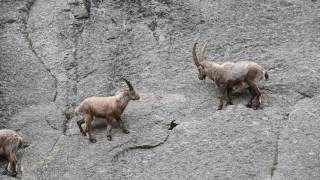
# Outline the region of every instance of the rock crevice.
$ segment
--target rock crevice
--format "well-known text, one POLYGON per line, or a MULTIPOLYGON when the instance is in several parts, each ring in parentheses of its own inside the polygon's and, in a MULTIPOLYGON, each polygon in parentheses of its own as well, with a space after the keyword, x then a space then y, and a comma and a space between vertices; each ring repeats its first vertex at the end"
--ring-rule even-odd
POLYGON ((112 161, 114 163, 118 160, 120 156, 122 156, 126 153, 132 150, 137 150, 142 149, 146 150, 147 149, 152 149, 160 146, 166 143, 166 142, 169 138, 170 134, 166 134, 168 135, 164 138, 165 139, 155 144, 146 144, 140 145, 130 146, 120 151, 116 154, 113 156, 112 161))
POLYGON ((31 11, 34 4, 35 4, 36 0, 31 0, 33 1, 28 1, 23 9, 24 9, 25 14, 21 19, 23 27, 23 31, 22 32, 28 44, 29 48, 37 59, 46 70, 49 75, 54 79, 54 87, 52 88, 56 89, 54 95, 53 93, 52 102, 55 102, 57 98, 58 94, 58 89, 57 91, 58 85, 58 81, 57 77, 53 74, 51 69, 47 67, 47 66, 35 49, 33 42, 30 36, 30 33, 28 29, 28 23, 30 11, 31 11))

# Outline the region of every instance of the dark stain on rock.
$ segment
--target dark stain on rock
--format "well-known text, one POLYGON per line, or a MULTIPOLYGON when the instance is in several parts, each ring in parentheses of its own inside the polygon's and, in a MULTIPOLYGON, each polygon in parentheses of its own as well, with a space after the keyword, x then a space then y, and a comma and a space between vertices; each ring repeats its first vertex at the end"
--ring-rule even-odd
POLYGON ((170 126, 168 130, 172 130, 179 124, 175 123, 175 121, 174 119, 172 122, 171 120, 170 126))
POLYGON ((148 25, 148 26, 151 31, 155 31, 155 30, 157 27, 157 22, 158 21, 154 20, 149 24, 148 25))

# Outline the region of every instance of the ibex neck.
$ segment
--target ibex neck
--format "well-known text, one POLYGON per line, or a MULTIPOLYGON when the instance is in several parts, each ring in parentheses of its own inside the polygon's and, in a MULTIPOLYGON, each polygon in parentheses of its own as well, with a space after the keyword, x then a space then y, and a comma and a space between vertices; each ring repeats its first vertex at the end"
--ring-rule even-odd
POLYGON ((122 113, 128 104, 130 100, 130 99, 127 93, 125 92, 123 92, 119 97, 119 105, 122 113))
POLYGON ((223 70, 221 66, 221 65, 218 64, 213 62, 203 61, 202 64, 204 67, 207 75, 210 79, 214 80, 219 77, 221 73, 223 70))

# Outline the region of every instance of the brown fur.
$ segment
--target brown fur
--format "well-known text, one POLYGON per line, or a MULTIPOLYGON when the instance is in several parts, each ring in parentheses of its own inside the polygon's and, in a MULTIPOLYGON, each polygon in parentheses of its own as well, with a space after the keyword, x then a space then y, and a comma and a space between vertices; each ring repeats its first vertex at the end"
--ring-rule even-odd
POLYGON ((79 106, 75 110, 76 115, 79 116, 80 114, 84 117, 78 119, 77 123, 81 133, 85 136, 88 135, 90 142, 95 143, 96 139, 92 137, 91 132, 91 124, 94 117, 99 118, 105 118, 107 122, 107 136, 108 140, 112 139, 111 133, 112 125, 112 121, 114 117, 119 123, 121 128, 124 133, 130 133, 125 127, 123 122, 121 118, 121 115, 125 109, 128 104, 130 100, 139 100, 140 98, 138 94, 135 91, 132 86, 129 82, 125 80, 129 87, 129 90, 125 90, 125 91, 117 95, 108 97, 90 97, 81 102, 79 106), (81 125, 85 122, 85 129, 84 131, 81 125))
MULTIPOLYGON (((255 81, 259 78, 261 79, 263 77, 267 80, 269 76, 266 70, 256 63, 251 61, 240 61, 235 63, 229 62, 224 63, 220 65, 216 63, 207 61, 208 60, 203 60, 199 63, 198 57, 196 53, 196 47, 197 43, 195 43, 193 49, 193 59, 198 69, 199 73, 198 78, 203 81, 207 77, 214 81, 218 87, 221 94, 220 101, 218 109, 222 109, 223 105, 223 100, 226 93, 228 99, 227 104, 232 104, 231 97, 232 91, 236 88, 240 86, 247 85, 249 86, 249 91, 251 94, 251 99, 247 105, 249 107, 253 107, 254 109, 258 108, 261 103, 261 93, 255 81)), ((203 47, 203 51, 201 53, 203 58, 204 51, 205 47, 203 47)))
POLYGON ((1 129, 0 132, 0 148, 3 151, 4 155, 8 162, 8 165, 4 172, 1 174, 6 174, 9 172, 11 176, 16 176, 17 174, 17 163, 16 152, 22 145, 22 139, 15 131, 8 129, 1 129))

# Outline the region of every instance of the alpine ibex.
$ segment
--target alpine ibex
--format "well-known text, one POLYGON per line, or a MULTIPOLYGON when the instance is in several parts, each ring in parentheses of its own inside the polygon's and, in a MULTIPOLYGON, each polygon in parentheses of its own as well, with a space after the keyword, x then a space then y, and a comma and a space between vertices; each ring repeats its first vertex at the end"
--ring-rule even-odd
POLYGON ((92 137, 91 132, 91 124, 93 117, 102 118, 106 118, 107 122, 107 138, 110 142, 112 138, 111 134, 112 124, 113 117, 118 121, 123 132, 124 133, 128 134, 129 132, 125 127, 123 122, 121 118, 121 115, 125 109, 128 104, 130 100, 139 100, 140 96, 136 93, 131 83, 127 80, 123 78, 130 90, 126 90, 119 94, 114 96, 106 97, 90 97, 81 102, 79 106, 75 108, 75 113, 77 116, 81 114, 84 117, 78 119, 77 123, 79 127, 80 131, 84 136, 88 135, 90 142, 95 143, 96 139, 92 137), (82 124, 85 123, 85 130, 82 129, 82 124))
POLYGON ((8 162, 8 166, 7 167, 2 173, 3 174, 8 174, 14 177, 15 176, 17 175, 17 164, 16 151, 20 148, 24 146, 23 140, 15 131, 8 129, 1 129, 0 132, 0 149, 2 150, 4 155, 8 162))
POLYGON ((221 94, 220 97, 220 102, 217 110, 221 110, 223 106, 223 99, 227 93, 227 105, 232 103, 231 96, 233 89, 246 84, 251 95, 251 98, 246 107, 252 107, 255 109, 257 109, 261 103, 261 93, 255 81, 256 79, 260 79, 263 77, 268 81, 268 74, 266 70, 256 63, 251 61, 241 61, 234 63, 230 62, 226 62, 221 65, 213 62, 210 62, 204 59, 204 55, 206 44, 203 47, 201 51, 200 61, 199 61, 196 50, 197 42, 193 45, 193 51, 192 53, 194 62, 197 67, 199 73, 198 78, 203 81, 207 76, 212 80, 213 80, 218 87, 221 94))

